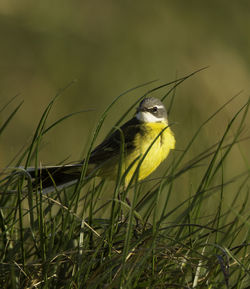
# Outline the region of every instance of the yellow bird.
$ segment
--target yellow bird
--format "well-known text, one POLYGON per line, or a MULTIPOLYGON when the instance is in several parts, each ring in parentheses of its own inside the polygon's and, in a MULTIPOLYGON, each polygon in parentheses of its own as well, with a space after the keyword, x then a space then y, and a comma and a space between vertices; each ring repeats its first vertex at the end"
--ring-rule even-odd
MULTIPOLYGON (((142 100, 137 108, 135 116, 115 131, 93 150, 90 155, 86 176, 97 176, 105 179, 116 180, 119 171, 124 178, 125 186, 129 184, 133 176, 135 175, 134 179, 143 180, 155 170, 168 155, 171 149, 175 149, 175 138, 168 124, 167 112, 162 102, 158 98, 149 97, 142 100)), ((79 179, 84 161, 76 164, 61 166, 52 166, 46 167, 36 170, 33 168, 28 168, 27 171, 34 180, 33 185, 41 187, 44 192, 48 192, 66 187, 74 183, 79 179)))

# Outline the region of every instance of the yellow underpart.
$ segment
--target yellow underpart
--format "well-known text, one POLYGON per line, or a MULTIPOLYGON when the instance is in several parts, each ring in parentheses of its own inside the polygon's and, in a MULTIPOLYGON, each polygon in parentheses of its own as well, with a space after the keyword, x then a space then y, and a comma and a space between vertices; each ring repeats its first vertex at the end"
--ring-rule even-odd
MULTIPOLYGON (((138 180, 142 180, 152 173, 166 158, 169 154, 170 150, 175 148, 175 139, 173 134, 170 128, 164 121, 160 123, 146 123, 142 125, 142 132, 135 135, 134 142, 135 149, 126 155, 124 155, 122 169, 121 173, 123 174, 131 165, 138 157, 138 160, 132 166, 127 173, 125 180, 125 185, 127 186, 133 176, 138 165, 140 161, 145 154, 145 157, 139 167, 139 173, 137 174, 138 180), (152 147, 149 149, 150 145, 152 147)), ((116 180, 117 176, 118 169, 120 157, 118 155, 116 159, 111 159, 107 164, 102 167, 98 174, 101 177, 105 177, 109 179, 116 180)))

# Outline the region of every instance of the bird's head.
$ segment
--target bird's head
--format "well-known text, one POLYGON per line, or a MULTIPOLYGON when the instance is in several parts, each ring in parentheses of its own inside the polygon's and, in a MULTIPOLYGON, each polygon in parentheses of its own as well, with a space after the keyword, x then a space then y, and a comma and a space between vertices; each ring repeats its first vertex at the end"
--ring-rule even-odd
POLYGON ((147 123, 152 123, 163 122, 167 123, 168 122, 167 117, 167 112, 165 107, 162 102, 158 99, 156 98, 150 97, 148 98, 144 98, 140 103, 136 111, 136 117, 139 121, 147 123))

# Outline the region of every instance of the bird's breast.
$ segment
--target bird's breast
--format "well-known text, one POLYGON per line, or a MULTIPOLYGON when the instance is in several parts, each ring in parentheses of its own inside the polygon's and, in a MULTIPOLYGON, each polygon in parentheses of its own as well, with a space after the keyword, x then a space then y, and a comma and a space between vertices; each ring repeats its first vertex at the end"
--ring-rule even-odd
POLYGON ((166 123, 147 123, 142 126, 141 130, 136 136, 134 142, 134 150, 127 157, 126 165, 127 167, 137 158, 138 160, 134 166, 130 170, 127 176, 126 183, 130 180, 135 171, 137 166, 139 165, 138 179, 141 180, 145 178, 155 170, 160 164, 168 155, 171 149, 175 148, 175 139, 170 127, 168 127, 166 123))

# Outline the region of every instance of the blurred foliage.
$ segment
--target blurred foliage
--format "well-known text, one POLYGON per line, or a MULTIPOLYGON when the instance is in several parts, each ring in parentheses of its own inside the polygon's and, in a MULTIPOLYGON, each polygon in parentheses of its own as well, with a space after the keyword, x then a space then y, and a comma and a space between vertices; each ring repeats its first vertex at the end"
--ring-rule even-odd
MULTIPOLYGON (((57 1, 1 0, 0 5, 0 32, 1 36, 0 55, 0 103, 2 107, 14 95, 19 94, 15 102, 24 100, 24 104, 0 140, 0 167, 5 167, 31 136, 44 108, 59 89, 76 79, 76 83, 65 91, 54 107, 51 121, 71 112, 87 109, 95 109, 68 120, 48 134, 39 158, 43 164, 55 164, 69 157, 69 161, 81 159, 85 147, 101 113, 114 97, 132 87, 151 80, 160 79, 154 86, 176 79, 208 64, 209 68, 186 81, 177 89, 174 105, 169 120, 176 123, 174 129, 176 136, 178 150, 182 150, 200 125, 226 101, 241 90, 245 91, 205 129, 194 146, 193 152, 201 151, 218 140, 225 126, 233 114, 248 97, 250 69, 250 40, 249 36, 250 18, 250 3, 246 1, 237 1, 229 3, 225 1, 156 1, 89 1, 63 0, 57 1)), ((144 88, 125 96, 114 109, 106 122, 100 136, 104 137, 119 116, 137 97, 142 95, 148 88, 144 88)), ((247 160, 249 142, 243 142, 240 153, 235 149, 232 169, 238 172, 246 168, 244 161, 241 165, 240 157, 247 160)), ((10 111, 6 110, 1 116, 0 123, 4 121, 10 111)))

